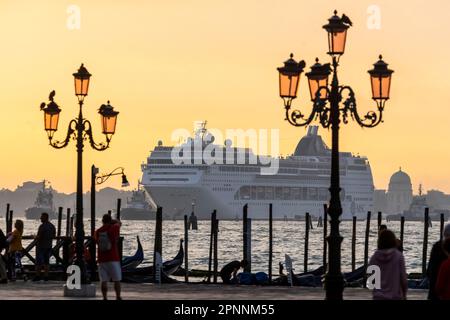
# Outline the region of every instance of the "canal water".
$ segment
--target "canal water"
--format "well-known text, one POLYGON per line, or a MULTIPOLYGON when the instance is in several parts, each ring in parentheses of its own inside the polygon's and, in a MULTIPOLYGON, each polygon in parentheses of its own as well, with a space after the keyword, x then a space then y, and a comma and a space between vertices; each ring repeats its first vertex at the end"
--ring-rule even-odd
MULTIPOLYGON (((292 258, 294 268, 296 273, 303 272, 304 256, 305 226, 304 221, 273 221, 273 273, 278 274, 278 262, 283 261, 286 253, 292 258)), ((152 265, 153 254, 155 221, 124 221, 121 230, 121 234, 124 238, 124 255, 132 255, 137 247, 136 236, 140 237, 143 246, 145 259, 142 265, 152 265)), ((220 221, 218 237, 218 259, 219 269, 229 261, 242 259, 242 221, 220 221)), ((421 272, 424 224, 422 222, 412 221, 405 223, 404 250, 407 272, 421 272)), ((189 230, 189 268, 207 270, 209 253, 210 221, 198 221, 198 230, 189 230)), ((268 266, 269 230, 268 221, 254 220, 252 224, 252 272, 262 271, 267 272, 268 266)), ((184 237, 184 221, 165 220, 163 224, 163 260, 170 260, 178 252, 180 240, 184 237)), ((323 228, 314 223, 309 238, 308 270, 319 267, 322 263, 323 243, 323 228)), ((352 221, 343 221, 340 225, 341 234, 344 238, 342 244, 342 268, 343 272, 351 271, 351 239, 352 221)), ((356 241, 356 267, 363 265, 364 249, 364 239, 366 223, 362 220, 357 222, 356 241)), ((376 248, 377 232, 376 220, 372 220, 369 244, 369 258, 376 248)), ((432 245, 439 237, 439 222, 434 222, 429 231, 428 256, 432 245)), ((36 234, 40 222, 29 220, 24 220, 25 226, 24 235, 36 234)), ((396 221, 387 223, 388 227, 399 237, 400 223, 396 221)), ((0 221, 0 226, 5 232, 5 218, 0 221)), ((85 221, 86 230, 90 230, 90 221, 85 221)), ((62 234, 65 234, 65 220, 63 226, 62 234)), ((25 247, 29 240, 24 240, 25 247)), ((22 262, 26 263, 26 256, 22 262)), ((98 220, 97 226, 101 225, 98 220)))

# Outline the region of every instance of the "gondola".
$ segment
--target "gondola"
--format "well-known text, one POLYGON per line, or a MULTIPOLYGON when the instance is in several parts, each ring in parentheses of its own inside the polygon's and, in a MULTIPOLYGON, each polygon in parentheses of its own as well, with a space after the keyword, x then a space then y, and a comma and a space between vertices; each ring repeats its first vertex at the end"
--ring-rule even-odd
POLYGON ((171 260, 167 261, 163 263, 163 272, 168 276, 172 275, 173 273, 177 271, 182 264, 184 259, 183 240, 184 239, 180 239, 180 245, 179 250, 176 256, 171 260))
POLYGON ((123 257, 122 262, 122 270, 124 271, 134 269, 143 262, 144 258, 144 255, 142 246, 138 235, 137 238, 137 242, 138 246, 136 251, 134 255, 133 256, 123 257))
MULTIPOLYGON (((124 270, 123 279, 125 282, 140 283, 148 282, 153 283, 155 278, 153 277, 154 271, 154 266, 149 266, 140 268, 134 267, 130 267, 124 270)), ((184 240, 180 239, 180 247, 178 252, 176 256, 171 260, 167 261, 163 263, 163 268, 161 276, 161 283, 174 283, 178 282, 178 281, 169 277, 179 269, 183 262, 184 258, 184 252, 182 244, 184 240)))

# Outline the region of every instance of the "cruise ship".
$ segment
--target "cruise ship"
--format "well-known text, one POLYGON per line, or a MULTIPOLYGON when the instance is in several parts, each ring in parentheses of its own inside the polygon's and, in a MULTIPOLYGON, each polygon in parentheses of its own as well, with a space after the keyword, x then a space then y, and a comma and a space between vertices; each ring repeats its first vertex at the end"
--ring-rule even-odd
MULTIPOLYGON (((259 160, 255 163, 236 164, 225 161, 221 163, 207 163, 203 161, 194 161, 181 163, 174 161, 173 152, 177 146, 166 146, 160 140, 142 166, 142 184, 155 205, 162 207, 164 217, 178 219, 190 213, 191 203, 196 203, 196 215, 201 219, 209 218, 213 210, 217 210, 217 216, 221 219, 233 219, 237 216, 242 216, 243 205, 248 204, 249 217, 259 219, 268 218, 269 204, 273 204, 273 218, 293 218, 307 212, 316 217, 323 215, 323 205, 329 202, 329 194, 331 159, 331 150, 323 141, 316 126, 309 126, 306 134, 298 143, 293 154, 285 157, 278 157, 278 170, 272 174, 262 174, 262 169, 267 163, 259 160)), ((374 185, 368 158, 347 152, 340 152, 341 197, 343 210, 342 219, 349 219, 353 216, 365 218, 367 211, 373 210, 373 199, 374 185)), ((217 146, 206 128, 206 122, 202 122, 194 132, 194 137, 188 139, 181 144, 182 148, 194 149, 194 145, 201 145, 203 149, 208 147, 208 141, 217 150, 224 150, 223 154, 243 152, 246 160, 254 156, 250 148, 231 147, 229 140, 217 146)))

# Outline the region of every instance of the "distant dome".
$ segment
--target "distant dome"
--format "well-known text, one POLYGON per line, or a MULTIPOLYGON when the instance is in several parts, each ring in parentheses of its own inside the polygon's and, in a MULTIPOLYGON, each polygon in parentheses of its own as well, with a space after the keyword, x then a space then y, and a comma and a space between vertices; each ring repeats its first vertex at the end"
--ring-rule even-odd
POLYGON ((407 190, 412 190, 412 187, 411 180, 408 174, 401 170, 401 168, 391 176, 389 184, 389 190, 400 190, 398 189, 407 190))
POLYGON ((411 180, 408 174, 399 169, 400 170, 396 172, 391 176, 390 181, 390 183, 409 184, 411 184, 411 180))

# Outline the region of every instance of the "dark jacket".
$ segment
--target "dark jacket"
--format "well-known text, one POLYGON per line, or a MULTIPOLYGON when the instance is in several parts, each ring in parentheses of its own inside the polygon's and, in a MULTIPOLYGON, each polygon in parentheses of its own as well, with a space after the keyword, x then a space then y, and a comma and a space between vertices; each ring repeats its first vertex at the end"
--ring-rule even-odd
POLYGON ((440 266, 441 266, 442 262, 446 260, 447 256, 444 251, 442 246, 442 242, 438 240, 433 246, 430 255, 430 259, 428 265, 427 271, 427 275, 429 280, 429 288, 428 299, 433 300, 439 300, 435 290, 437 280, 440 266))

